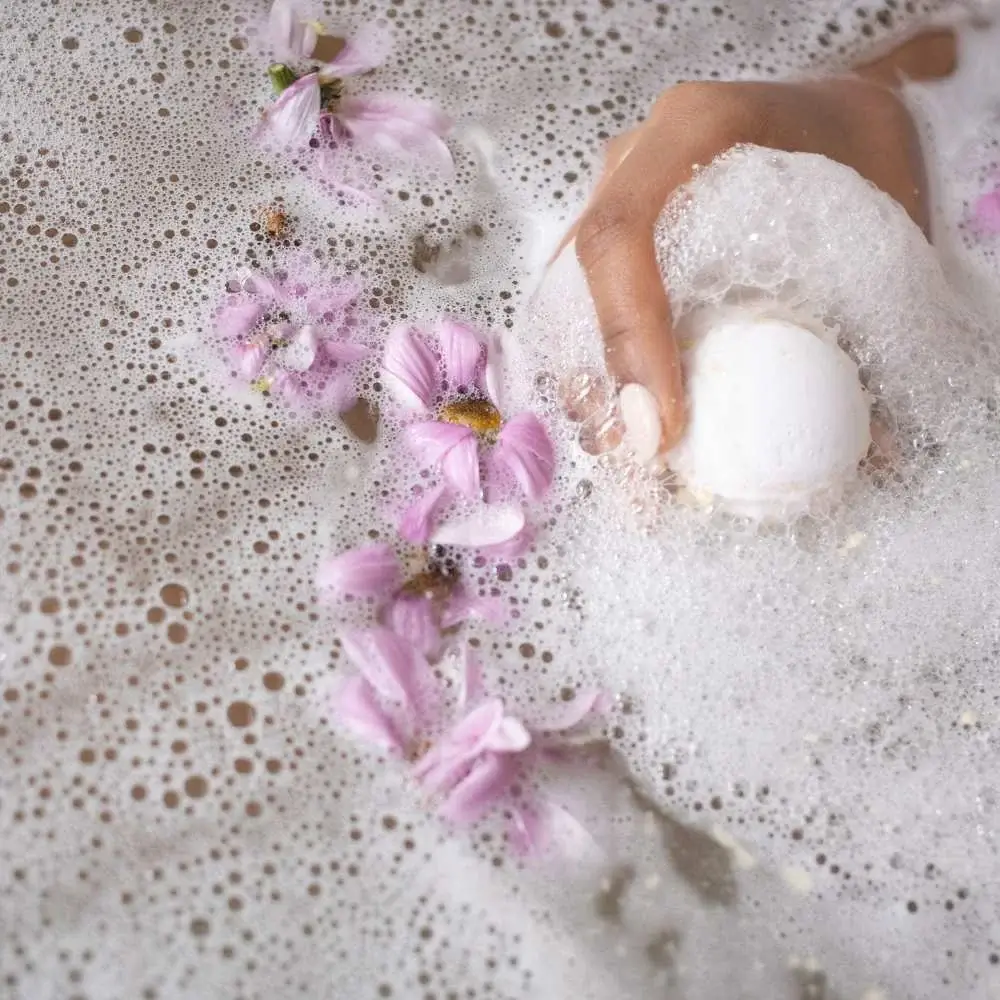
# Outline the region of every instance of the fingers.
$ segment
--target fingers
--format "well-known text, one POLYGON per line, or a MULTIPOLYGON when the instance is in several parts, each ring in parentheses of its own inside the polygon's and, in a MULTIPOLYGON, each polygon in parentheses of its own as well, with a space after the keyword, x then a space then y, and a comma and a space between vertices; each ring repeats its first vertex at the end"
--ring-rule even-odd
POLYGON ((889 86, 897 86, 904 78, 918 81, 940 79, 950 76, 955 70, 957 63, 957 38, 952 29, 939 29, 920 34, 894 49, 886 55, 858 68, 858 73, 870 80, 889 86))
MULTIPOLYGON (((588 201, 589 205, 600 197, 603 190, 607 185, 618 166, 628 155, 637 139, 639 129, 631 129, 609 140, 605 148, 605 158, 601 176, 588 201)), ((579 219, 569 229, 549 261, 549 266, 556 260, 568 244, 575 239, 579 226, 579 219)))

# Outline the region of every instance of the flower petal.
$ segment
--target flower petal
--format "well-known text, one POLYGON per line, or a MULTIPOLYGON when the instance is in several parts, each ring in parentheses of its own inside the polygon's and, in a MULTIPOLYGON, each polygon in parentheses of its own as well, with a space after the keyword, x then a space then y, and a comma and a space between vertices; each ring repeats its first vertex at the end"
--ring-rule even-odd
POLYGON ((220 336, 227 339, 241 340, 246 338, 264 315, 265 311, 265 304, 255 299, 232 296, 219 309, 215 317, 215 329, 220 336))
POLYGON ((611 699, 607 692, 596 688, 580 690, 572 700, 553 707, 541 718, 532 724, 532 730, 541 733, 560 733, 574 728, 582 723, 607 712, 611 704, 611 699))
POLYGON ((453 518, 438 526, 431 535, 431 542, 435 544, 477 548, 492 547, 509 542, 520 534, 525 526, 525 513, 520 507, 510 504, 484 504, 477 507, 471 514, 453 518))
POLYGON ((437 330, 448 386, 451 391, 455 392, 461 389, 467 391, 478 388, 478 378, 484 345, 477 334, 471 328, 453 320, 446 318, 440 321, 437 330))
POLYGON ((349 279, 314 289, 308 296, 306 302, 306 308, 311 316, 329 321, 340 314, 357 300, 363 289, 359 280, 349 279))
POLYGON ((300 372, 308 371, 312 367, 317 355, 318 343, 318 332, 315 326, 308 324, 295 331, 286 347, 280 349, 279 363, 288 370, 300 372))
POLYGON ((428 488, 403 512, 398 525, 399 534, 406 540, 419 545, 426 544, 430 536, 433 522, 440 506, 447 493, 447 485, 440 484, 428 488))
POLYGON ((480 700, 484 691, 482 672, 481 666, 467 645, 462 647, 462 663, 457 703, 458 710, 466 711, 472 704, 480 700))
POLYGON ((499 337, 493 336, 487 347, 487 352, 484 376, 484 384, 488 397, 497 409, 502 411, 503 407, 502 386, 503 354, 502 345, 499 337))
POLYGON ((973 214, 976 226, 981 232, 992 235, 1000 233, 1000 185, 995 190, 982 196, 977 200, 973 209, 973 214))
POLYGON ((395 553, 388 544, 380 543, 356 548, 326 559, 320 565, 315 579, 318 589, 330 591, 337 597, 382 597, 398 588, 401 582, 401 570, 395 553))
POLYGON ((344 651, 366 679, 379 694, 391 701, 412 708, 416 706, 421 687, 429 677, 429 668, 423 656, 403 639, 385 627, 377 626, 371 628, 350 630, 341 635, 341 641, 344 651))
POLYGON ((554 476, 555 458, 553 446, 548 434, 541 422, 533 413, 521 413, 512 418, 504 425, 492 454, 493 461, 500 467, 508 470, 514 477, 527 498, 534 502, 540 500, 551 485, 554 476))
POLYGON ((363 360, 368 357, 371 352, 367 346, 349 341, 330 338, 320 342, 319 348, 324 357, 332 361, 347 364, 363 360))
POLYGON ((274 0, 270 11, 267 29, 268 38, 277 57, 291 61, 307 58, 312 54, 317 38, 315 29, 305 20, 292 0, 274 0))
POLYGON ((356 98, 348 98, 341 102, 337 116, 356 144, 403 157, 424 159, 447 171, 453 167, 453 157, 442 137, 450 131, 451 121, 431 104, 392 94, 385 94, 356 98))
POLYGON ((459 782, 447 796, 440 810, 441 818, 460 825, 467 825, 475 822, 498 804, 507 792, 517 776, 518 768, 515 759, 508 755, 494 755, 490 754, 481 759, 463 780, 459 782))
POLYGON ((405 743, 392 718, 380 705, 374 689, 363 677, 355 676, 346 680, 334 696, 334 711, 343 724, 358 736, 375 744, 401 752, 405 743))
POLYGON ((386 377, 386 385, 392 395, 401 403, 410 409, 425 410, 431 406, 438 392, 440 379, 437 362, 430 349, 416 332, 406 327, 397 327, 389 335, 386 342, 382 366, 383 373, 386 377))
POLYGON ((323 79, 340 78, 364 73, 382 64, 389 56, 393 44, 391 32, 383 25, 374 22, 370 22, 361 26, 352 36, 345 39, 345 45, 333 60, 323 66, 320 71, 323 79))
POLYGON ((275 141, 279 145, 285 147, 304 145, 316 129, 321 103, 320 89, 317 75, 313 73, 301 78, 284 90, 265 111, 260 134, 275 141))
POLYGON ((526 522, 519 532, 506 541, 490 545, 482 545, 478 546, 479 553, 492 561, 512 560, 520 557, 530 548, 536 537, 536 531, 533 525, 526 522))
POLYGON ((426 597, 402 596, 391 602, 386 612, 385 623, 390 629, 409 643, 426 657, 434 660, 440 652, 442 643, 441 635, 436 619, 432 602, 426 597))
POLYGON ((416 128, 428 131, 442 138, 446 137, 451 132, 453 125, 451 118, 430 102, 395 93, 375 93, 359 97, 347 97, 341 103, 340 108, 345 117, 352 120, 376 123, 380 122, 399 121, 409 124, 416 128))
POLYGON ((596 862, 604 858, 604 853, 594 838, 582 823, 568 810, 550 801, 543 801, 523 808, 515 806, 512 810, 511 826, 508 832, 509 841, 517 852, 525 856, 555 855, 565 860, 580 862, 596 862))
POLYGON ((478 499, 480 487, 479 456, 478 442, 473 432, 463 426, 436 421, 427 421, 410 425, 404 432, 405 439, 418 460, 426 467, 439 467, 447 483, 459 493, 471 499, 478 499))
POLYGON ((460 591, 451 596, 441 613, 440 624, 442 629, 450 628, 463 622, 472 617, 479 617, 494 624, 502 624, 506 617, 504 605, 500 598, 472 596, 460 591))
POLYGON ((259 342, 247 342, 233 345, 231 352, 232 357, 236 364, 239 375, 248 380, 253 380, 259 375, 268 357, 269 349, 267 345, 259 342))

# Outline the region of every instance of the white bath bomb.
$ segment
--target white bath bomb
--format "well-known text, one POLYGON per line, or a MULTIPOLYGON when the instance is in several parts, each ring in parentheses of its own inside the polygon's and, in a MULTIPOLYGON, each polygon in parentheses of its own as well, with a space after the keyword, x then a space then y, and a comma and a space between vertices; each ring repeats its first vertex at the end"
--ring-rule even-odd
POLYGON ((695 326, 693 339, 684 355, 691 419, 685 436, 668 457, 669 463, 696 496, 708 494, 726 511, 758 519, 784 518, 801 514, 820 495, 837 495, 854 475, 870 444, 870 403, 859 381, 857 366, 836 344, 797 323, 733 308, 711 312, 695 326))

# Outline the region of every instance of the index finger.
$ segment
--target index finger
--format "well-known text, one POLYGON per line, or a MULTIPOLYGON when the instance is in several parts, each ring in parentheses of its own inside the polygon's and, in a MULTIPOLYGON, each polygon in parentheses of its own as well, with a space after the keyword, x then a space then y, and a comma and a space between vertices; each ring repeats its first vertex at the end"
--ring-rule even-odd
POLYGON ((640 385, 654 397, 661 421, 660 450, 669 450, 682 436, 686 419, 681 362, 668 299, 656 255, 654 229, 661 210, 676 189, 691 179, 696 164, 707 163, 739 140, 729 125, 726 110, 718 105, 719 90, 713 85, 691 85, 670 90, 641 130, 628 155, 618 165, 582 217, 576 239, 576 251, 588 283, 605 344, 608 369, 620 384, 640 385))

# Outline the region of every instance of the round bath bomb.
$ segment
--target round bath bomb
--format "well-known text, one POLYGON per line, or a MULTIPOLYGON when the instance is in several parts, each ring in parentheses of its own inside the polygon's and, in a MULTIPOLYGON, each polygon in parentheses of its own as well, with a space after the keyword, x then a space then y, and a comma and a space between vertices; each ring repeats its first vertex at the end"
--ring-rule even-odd
POLYGON ((837 345, 796 323, 739 309, 717 310, 698 321, 684 358, 691 418, 686 435, 667 458, 694 496, 707 495, 731 513, 759 519, 785 518, 801 514, 820 495, 837 495, 854 475, 870 444, 870 403, 859 381, 857 367, 837 345))

